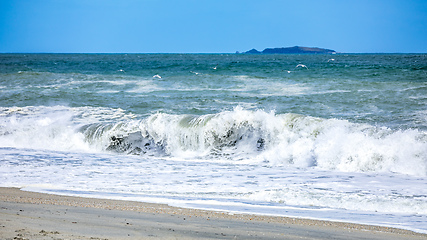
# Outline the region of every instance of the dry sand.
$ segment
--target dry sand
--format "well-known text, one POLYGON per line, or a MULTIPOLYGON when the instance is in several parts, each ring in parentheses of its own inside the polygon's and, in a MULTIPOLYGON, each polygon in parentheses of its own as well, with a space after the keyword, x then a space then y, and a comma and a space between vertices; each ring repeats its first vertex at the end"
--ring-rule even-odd
POLYGON ((200 210, 171 207, 167 205, 136 202, 61 196, 28 192, 13 188, 0 188, 0 239, 329 239, 427 239, 427 235, 399 229, 355 224, 279 217, 271 217, 241 214, 231 215, 226 213, 200 210))

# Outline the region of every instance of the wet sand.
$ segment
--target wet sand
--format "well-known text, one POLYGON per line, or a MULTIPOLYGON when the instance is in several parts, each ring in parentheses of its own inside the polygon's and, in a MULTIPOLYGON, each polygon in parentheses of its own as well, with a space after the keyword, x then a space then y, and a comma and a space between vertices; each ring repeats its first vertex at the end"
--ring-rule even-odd
POLYGON ((238 214, 231 215, 226 213, 210 211, 172 207, 167 205, 125 201, 72 197, 44 194, 22 191, 16 188, 0 188, 0 239, 329 239, 427 239, 427 235, 399 229, 383 227, 335 222, 302 219, 238 214))

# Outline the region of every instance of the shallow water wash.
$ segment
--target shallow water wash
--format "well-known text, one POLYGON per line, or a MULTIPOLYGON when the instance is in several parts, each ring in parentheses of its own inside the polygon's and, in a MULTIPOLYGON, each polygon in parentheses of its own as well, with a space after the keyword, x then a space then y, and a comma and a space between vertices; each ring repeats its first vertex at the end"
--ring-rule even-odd
POLYGON ((266 55, 210 54, 0 54, 0 186, 23 187, 27 190, 59 194, 165 203, 177 206, 225 211, 233 213, 250 213, 342 221, 396 227, 427 233, 427 55, 405 54, 266 55))

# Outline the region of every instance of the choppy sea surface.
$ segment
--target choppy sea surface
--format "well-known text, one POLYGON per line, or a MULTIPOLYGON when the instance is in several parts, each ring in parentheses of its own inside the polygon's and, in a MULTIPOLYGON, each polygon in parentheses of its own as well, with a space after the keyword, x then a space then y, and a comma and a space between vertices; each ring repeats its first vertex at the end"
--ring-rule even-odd
POLYGON ((0 187, 22 187, 26 190, 68 195, 165 203, 175 206, 225 211, 232 213, 247 213, 341 221, 394 227, 427 233, 427 54, 254 55, 234 54, 0 54, 0 187))

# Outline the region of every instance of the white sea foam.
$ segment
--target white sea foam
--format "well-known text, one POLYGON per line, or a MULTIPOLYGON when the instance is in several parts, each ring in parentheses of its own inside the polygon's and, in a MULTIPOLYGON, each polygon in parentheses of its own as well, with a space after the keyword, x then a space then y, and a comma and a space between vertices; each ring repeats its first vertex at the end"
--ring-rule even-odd
POLYGON ((152 137, 155 143, 163 144, 168 154, 177 154, 182 151, 191 151, 201 154, 211 154, 212 152, 235 155, 260 158, 265 162, 272 164, 287 164, 299 167, 309 167, 314 166, 324 169, 354 172, 385 171, 425 176, 427 172, 426 164, 427 154, 426 134, 417 130, 395 131, 385 128, 376 128, 366 125, 350 123, 346 121, 333 119, 327 120, 291 114, 277 115, 260 111, 253 112, 240 109, 236 109, 232 112, 225 112, 215 115, 208 115, 193 118, 174 115, 158 114, 153 116, 141 123, 141 131, 146 133, 146 137, 152 137))
POLYGON ((294 114, 278 114, 261 110, 251 111, 238 107, 231 111, 202 115, 178 115, 158 113, 145 118, 139 118, 120 109, 83 107, 79 108, 53 106, 43 107, 1 108, 0 156, 0 181, 2 186, 16 186, 38 191, 63 194, 157 202, 180 206, 284 216, 294 216, 377 224, 411 229, 422 232, 427 230, 423 225, 427 220, 426 148, 427 138, 425 132, 418 130, 399 131, 335 119, 324 119, 294 114), (399 224, 403 218, 407 225, 399 224))
POLYGON ((0 108, 0 124, 1 128, 0 133, 0 146, 7 147, 29 148, 65 151, 72 150, 83 150, 85 151, 94 150, 85 140, 83 133, 78 131, 79 127, 87 121, 95 122, 117 120, 118 118, 122 120, 132 118, 132 114, 126 114, 123 110, 119 109, 112 110, 107 108, 94 108, 88 107, 76 108, 72 108, 61 106, 54 106, 52 107, 24 107, 0 108))
POLYGON ((210 158, 224 157, 233 161, 237 159, 270 165, 285 165, 297 167, 314 167, 322 169, 352 172, 393 172, 421 176, 427 176, 427 134, 420 130, 394 130, 353 123, 344 120, 316 118, 294 114, 277 114, 260 110, 251 111, 240 108, 215 114, 196 116, 158 113, 143 119, 138 119, 120 109, 116 110, 104 108, 28 107, 26 108, 3 108, 1 121, 2 129, 0 141, 1 146, 63 150, 78 149, 103 151, 111 150, 136 154, 153 153, 169 156, 182 157, 194 156, 210 158))

